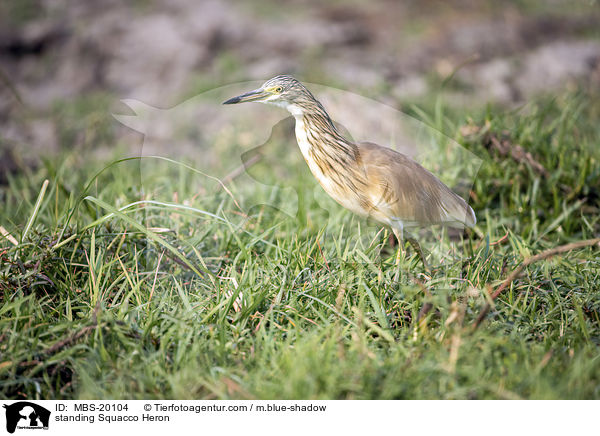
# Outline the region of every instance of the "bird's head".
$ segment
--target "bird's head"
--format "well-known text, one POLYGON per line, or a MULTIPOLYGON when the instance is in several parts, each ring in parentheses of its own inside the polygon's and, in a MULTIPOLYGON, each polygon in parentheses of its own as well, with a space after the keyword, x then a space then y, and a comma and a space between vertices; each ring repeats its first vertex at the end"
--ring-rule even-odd
POLYGON ((292 77, 287 75, 279 75, 267 81, 259 88, 232 98, 222 104, 234 104, 246 102, 259 102, 271 104, 285 108, 294 114, 302 109, 307 104, 315 100, 311 93, 299 81, 292 77))

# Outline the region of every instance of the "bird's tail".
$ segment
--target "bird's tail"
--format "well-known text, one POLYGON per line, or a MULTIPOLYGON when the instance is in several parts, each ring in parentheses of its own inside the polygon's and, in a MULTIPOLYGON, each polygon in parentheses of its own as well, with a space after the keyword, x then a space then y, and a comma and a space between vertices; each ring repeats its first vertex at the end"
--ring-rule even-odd
POLYGON ((472 208, 467 204, 466 206, 467 210, 466 209, 465 219, 464 223, 469 227, 474 227, 477 221, 476 216, 472 208))
POLYGON ((450 224, 455 224, 464 225, 468 227, 473 227, 477 221, 475 214, 472 208, 467 204, 465 200, 450 190, 452 195, 444 202, 443 207, 445 210, 447 215, 447 219, 450 224))

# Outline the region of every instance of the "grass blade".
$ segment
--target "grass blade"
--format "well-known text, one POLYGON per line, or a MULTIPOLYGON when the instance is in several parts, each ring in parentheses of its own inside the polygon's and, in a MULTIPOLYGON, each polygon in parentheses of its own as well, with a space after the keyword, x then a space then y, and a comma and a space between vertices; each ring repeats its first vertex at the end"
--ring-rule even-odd
POLYGON ((199 268, 194 265, 176 248, 167 242, 155 233, 151 231, 124 213, 113 207, 101 200, 91 196, 87 196, 85 199, 108 211, 145 235, 149 239, 155 242, 159 245, 163 247, 183 263, 198 276, 202 277, 205 275, 199 270, 201 270, 205 273, 213 275, 213 273, 203 268, 199 268))

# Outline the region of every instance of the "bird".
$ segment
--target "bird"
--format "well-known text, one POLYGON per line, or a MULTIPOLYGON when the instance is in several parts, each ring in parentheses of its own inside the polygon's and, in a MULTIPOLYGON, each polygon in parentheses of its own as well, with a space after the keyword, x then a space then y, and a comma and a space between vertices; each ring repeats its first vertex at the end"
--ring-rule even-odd
MULTIPOLYGON (((354 142, 342 135, 324 107, 302 83, 290 75, 279 75, 268 80, 259 88, 226 100, 223 104, 228 105, 249 102, 260 102, 284 108, 295 117, 295 134, 299 148, 310 170, 326 193, 342 206, 360 216, 369 217, 391 229, 398 242, 396 265, 400 262, 404 238, 404 229, 427 226, 436 224, 473 227, 476 223, 475 213, 465 200, 455 193, 432 173, 411 158, 393 149, 370 142, 354 142)), ((428 266, 418 242, 410 236, 407 241, 414 247, 427 270, 428 266)))

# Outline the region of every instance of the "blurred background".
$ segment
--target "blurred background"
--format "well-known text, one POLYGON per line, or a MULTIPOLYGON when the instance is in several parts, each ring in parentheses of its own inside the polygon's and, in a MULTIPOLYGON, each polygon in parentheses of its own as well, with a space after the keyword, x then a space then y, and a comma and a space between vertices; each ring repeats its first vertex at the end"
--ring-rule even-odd
POLYGON ((410 103, 426 103, 431 96, 443 94, 448 105, 458 108, 492 105, 517 107, 536 94, 557 92, 562 89, 599 87, 600 81, 600 9, 595 1, 433 1, 323 2, 302 0, 286 1, 231 2, 186 0, 117 2, 109 0, 78 2, 63 0, 14 0, 0 3, 0 175, 38 164, 42 157, 63 152, 85 150, 88 156, 108 156, 119 143, 129 153, 142 142, 141 136, 112 119, 111 112, 128 112, 119 99, 132 98, 158 108, 170 108, 201 92, 235 82, 266 79, 281 73, 291 73, 304 81, 337 87, 364 95, 400 109, 410 103))

